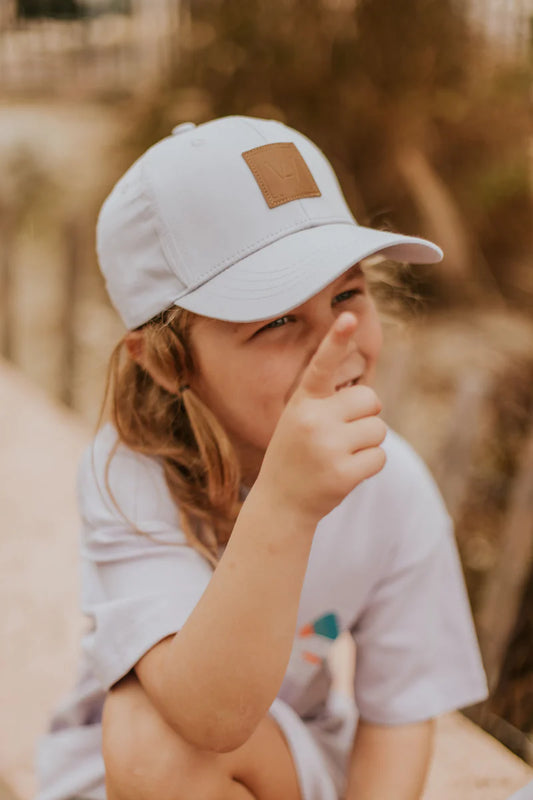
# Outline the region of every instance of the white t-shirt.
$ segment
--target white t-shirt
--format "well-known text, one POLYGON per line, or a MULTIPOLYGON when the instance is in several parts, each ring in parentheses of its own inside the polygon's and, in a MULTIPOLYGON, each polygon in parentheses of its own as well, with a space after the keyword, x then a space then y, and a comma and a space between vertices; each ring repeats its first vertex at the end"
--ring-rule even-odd
MULTIPOLYGON (((358 486, 316 526, 300 601, 293 650, 278 697, 290 704, 304 721, 323 711, 332 678, 324 654, 339 633, 349 629, 356 643, 355 699, 360 718, 380 724, 401 724, 425 719, 484 700, 488 691, 450 518, 427 467, 406 441, 390 428, 383 443, 388 459, 382 471, 358 486)), ((139 658, 164 637, 180 630, 203 593, 213 573, 210 563, 189 545, 180 527, 177 510, 168 490, 160 460, 141 455, 120 444, 111 462, 108 481, 122 511, 151 538, 137 534, 119 514, 105 487, 104 467, 118 434, 109 422, 100 430, 79 461, 77 491, 82 524, 80 533, 82 609, 92 623, 84 636, 76 685, 54 712, 48 731, 38 742, 36 765, 40 791, 36 800, 67 800, 75 795, 98 800, 105 798, 101 749, 101 711, 106 691, 132 668, 139 658)))

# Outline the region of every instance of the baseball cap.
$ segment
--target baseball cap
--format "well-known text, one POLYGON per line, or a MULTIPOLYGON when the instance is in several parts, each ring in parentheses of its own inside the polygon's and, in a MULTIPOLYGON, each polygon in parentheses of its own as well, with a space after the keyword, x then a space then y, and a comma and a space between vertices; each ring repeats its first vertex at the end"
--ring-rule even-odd
POLYGON ((321 150, 306 136, 279 121, 237 115, 221 117, 198 125, 188 121, 175 127, 170 135, 150 147, 118 181, 101 207, 97 223, 96 240, 98 258, 110 299, 128 329, 136 328, 173 304, 205 316, 236 322, 257 321, 280 315, 306 301, 356 263, 378 252, 400 262, 429 263, 441 261, 444 252, 435 244, 422 238, 359 226, 347 205, 333 168, 321 150))

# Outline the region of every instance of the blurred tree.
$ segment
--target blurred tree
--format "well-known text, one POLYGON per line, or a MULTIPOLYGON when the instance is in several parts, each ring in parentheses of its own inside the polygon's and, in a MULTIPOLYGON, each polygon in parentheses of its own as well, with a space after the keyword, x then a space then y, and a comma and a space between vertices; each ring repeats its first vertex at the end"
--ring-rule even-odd
POLYGON ((40 18, 47 17, 69 19, 75 19, 84 16, 84 9, 77 0, 17 0, 17 16, 20 18, 40 18))
POLYGON ((132 7, 132 0, 79 0, 80 4, 82 5, 87 16, 96 16, 107 13, 131 15, 133 10, 132 7))
POLYGON ((125 14, 132 14, 132 0, 17 0, 17 17, 22 18, 47 18, 76 19, 88 16, 95 16, 106 13, 125 14))
POLYGON ((247 114, 281 119, 310 136, 327 154, 337 172, 353 214, 361 224, 379 225, 435 239, 446 252, 442 265, 411 270, 412 281, 435 304, 484 302, 504 297, 529 310, 532 299, 524 282, 525 266, 533 249, 533 203, 530 167, 530 66, 509 66, 494 71, 484 60, 485 50, 469 27, 466 4, 453 0, 285 0, 272 0, 268 5, 255 0, 204 0, 183 6, 180 39, 176 42, 174 68, 161 89, 135 104, 133 151, 139 152, 181 120, 199 122, 225 114, 247 114))

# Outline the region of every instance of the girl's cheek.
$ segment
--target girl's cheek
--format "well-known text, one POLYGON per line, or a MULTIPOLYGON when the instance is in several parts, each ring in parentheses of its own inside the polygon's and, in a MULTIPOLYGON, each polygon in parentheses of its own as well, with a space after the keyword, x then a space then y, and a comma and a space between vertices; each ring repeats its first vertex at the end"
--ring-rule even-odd
POLYGON ((383 332, 381 324, 378 319, 376 323, 376 327, 374 340, 375 354, 375 358, 378 358, 382 348, 383 342, 383 332))
POLYGON ((373 301, 372 302, 368 310, 367 329, 368 332, 367 341, 368 352, 376 359, 379 355, 383 344, 383 332, 377 309, 373 301))

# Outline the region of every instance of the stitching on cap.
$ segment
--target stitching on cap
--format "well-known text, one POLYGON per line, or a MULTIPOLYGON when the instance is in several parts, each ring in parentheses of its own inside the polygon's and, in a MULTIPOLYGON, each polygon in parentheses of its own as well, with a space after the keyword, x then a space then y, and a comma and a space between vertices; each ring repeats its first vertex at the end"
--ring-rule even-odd
MULTIPOLYGON (((252 124, 249 120, 245 119, 244 121, 246 125, 253 129, 255 133, 259 135, 264 141, 268 141, 267 137, 252 124)), ((259 148, 255 148, 253 149, 257 149, 259 148)))
MULTIPOLYGON (((166 267, 172 277, 176 278, 178 277, 173 269, 165 247, 163 241, 170 238, 173 242, 173 237, 165 215, 163 213, 146 170, 146 165, 142 163, 141 168, 144 181, 143 194, 145 194, 150 204, 155 210, 154 218, 161 220, 163 231, 160 233, 154 219, 152 226, 156 235, 160 250, 163 255, 166 267)), ((185 282, 180 278, 181 282, 185 282)))

